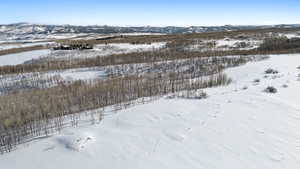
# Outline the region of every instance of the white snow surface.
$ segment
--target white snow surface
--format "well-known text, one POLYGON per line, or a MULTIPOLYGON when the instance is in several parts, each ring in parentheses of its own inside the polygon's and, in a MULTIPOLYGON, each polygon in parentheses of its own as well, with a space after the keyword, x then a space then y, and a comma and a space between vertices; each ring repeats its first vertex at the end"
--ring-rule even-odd
POLYGON ((285 36, 289 39, 296 38, 300 38, 300 32, 295 32, 293 33, 282 33, 278 35, 283 36, 285 36))
POLYGON ((38 42, 36 43, 23 43, 7 44, 1 44, 0 42, 0 51, 2 50, 6 50, 16 48, 32 47, 33 46, 46 46, 52 44, 54 44, 54 42, 38 42))
POLYGON ((64 79, 66 81, 70 81, 70 82, 78 80, 90 80, 101 79, 105 79, 107 75, 104 71, 104 69, 102 68, 94 67, 92 68, 84 68, 70 69, 61 71, 51 72, 45 73, 49 76, 53 76, 58 75, 64 79))
POLYGON ((183 99, 167 99, 166 97, 150 103, 129 108, 105 117, 101 123, 96 125, 81 125, 80 127, 64 129, 60 134, 50 137, 36 140, 26 144, 19 146, 17 150, 0 156, 0 168, 11 169, 94 169, 104 168, 115 169, 216 169, 295 169, 300 166, 300 97, 299 93, 300 83, 298 76, 300 72, 297 68, 300 64, 300 54, 292 55, 273 55, 267 60, 249 63, 243 66, 227 69, 226 73, 233 78, 233 83, 228 86, 206 89, 209 97, 203 100, 183 99), (273 86, 278 89, 278 93, 270 94, 262 91, 269 86, 273 86), (269 68, 277 69, 280 74, 265 75, 264 71, 269 68), (252 82, 256 79, 260 79, 259 83, 252 82), (285 83, 288 87, 282 87, 285 83))
POLYGON ((254 49, 259 47, 259 45, 264 41, 260 40, 250 39, 240 40, 236 39, 224 38, 225 39, 207 40, 201 41, 196 44, 190 46, 186 49, 193 50, 200 50, 204 51, 209 50, 220 50, 222 51, 235 49, 244 50, 249 50, 254 49), (210 43, 215 43, 215 46, 205 46, 210 43), (245 47, 239 46, 243 43, 247 45, 245 47))
POLYGON ((15 54, 11 54, 5 55, 0 56, 0 66, 11 65, 16 65, 21 64, 27 61, 29 61, 33 59, 37 59, 45 56, 51 53, 51 50, 45 49, 43 50, 36 50, 27 52, 23 52, 15 54))
POLYGON ((144 44, 135 44, 123 43, 119 43, 103 44, 97 45, 95 46, 95 50, 101 51, 103 54, 104 55, 122 53, 126 53, 143 51, 147 51, 161 48, 165 46, 166 44, 166 42, 156 42, 158 43, 144 44))
POLYGON ((81 58, 91 58, 101 56, 106 56, 114 54, 120 54, 134 52, 138 52, 149 51, 159 49, 165 46, 167 42, 156 42, 158 43, 146 44, 135 44, 137 45, 126 43, 113 43, 105 45, 105 44, 96 45, 95 44, 94 49, 88 50, 72 50, 66 51, 68 50, 61 50, 53 51, 46 57, 60 59, 81 58))

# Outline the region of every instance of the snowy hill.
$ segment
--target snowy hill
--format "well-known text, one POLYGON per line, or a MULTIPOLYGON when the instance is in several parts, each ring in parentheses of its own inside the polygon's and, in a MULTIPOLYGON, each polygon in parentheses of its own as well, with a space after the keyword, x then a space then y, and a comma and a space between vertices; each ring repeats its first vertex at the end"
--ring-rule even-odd
POLYGON ((135 27, 126 27, 104 26, 99 26, 95 25, 91 26, 84 26, 62 25, 44 25, 40 24, 20 23, 15 23, 17 24, 0 25, 0 41, 9 40, 19 40, 40 39, 51 38, 51 34, 53 36, 63 34, 68 34, 68 38, 72 34, 82 34, 84 35, 92 33, 102 34, 117 33, 160 33, 164 34, 185 33, 213 32, 220 31, 226 31, 243 30, 250 29, 273 28, 296 28, 300 27, 300 25, 282 25, 260 26, 233 26, 229 25, 221 26, 202 26, 180 27, 171 26, 165 27, 153 27, 149 26, 135 27))
POLYGON ((214 88, 204 90, 210 95, 207 99, 201 100, 170 98, 165 97, 147 104, 137 106, 115 113, 109 113, 100 124, 94 125, 84 124, 77 128, 64 129, 60 134, 46 138, 41 138, 20 146, 16 151, 0 156, 1 167, 8 169, 55 169, 59 168, 68 169, 81 169, 85 168, 92 169, 104 168, 117 169, 123 168, 128 169, 172 169, 176 168, 185 169, 260 169, 264 168, 277 169, 297 169, 300 165, 300 115, 299 96, 300 84, 299 78, 300 55, 272 55, 270 59, 258 62, 252 62, 240 67, 231 68, 225 71, 234 81, 230 86, 214 88), (264 89, 269 86, 277 87, 278 93, 265 93, 264 89), (269 67, 275 69, 280 72, 276 74, 264 74, 269 67))

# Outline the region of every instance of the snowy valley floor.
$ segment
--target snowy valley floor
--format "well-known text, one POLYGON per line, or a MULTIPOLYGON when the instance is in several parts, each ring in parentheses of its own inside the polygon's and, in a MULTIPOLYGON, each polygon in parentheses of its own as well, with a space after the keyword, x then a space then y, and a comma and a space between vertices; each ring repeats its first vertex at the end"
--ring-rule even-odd
POLYGON ((0 156, 0 168, 11 169, 97 169, 101 168, 118 169, 297 169, 300 165, 300 84, 298 74, 300 74, 300 54, 293 55, 275 55, 264 61, 249 63, 243 66, 227 69, 226 73, 234 80, 229 86, 205 89, 209 97, 203 100, 181 99, 176 98, 170 99, 166 97, 150 103, 133 107, 105 117, 101 123, 96 125, 87 125, 76 128, 69 128, 54 136, 38 140, 19 146, 17 150, 0 156), (273 94, 262 92, 267 86, 273 86, 278 89, 278 93, 273 94), (279 74, 266 75, 264 71, 269 68, 278 70, 279 74), (260 78, 260 82, 253 81, 260 78))

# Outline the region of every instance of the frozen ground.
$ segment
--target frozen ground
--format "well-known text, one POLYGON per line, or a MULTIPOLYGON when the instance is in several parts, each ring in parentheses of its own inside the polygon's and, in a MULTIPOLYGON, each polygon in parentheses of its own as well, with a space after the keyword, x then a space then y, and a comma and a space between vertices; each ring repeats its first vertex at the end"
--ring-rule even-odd
POLYGON ((84 36, 89 36, 89 34, 83 33, 76 34, 74 33, 62 33, 58 34, 26 34, 22 35, 18 34, 14 35, 0 35, 0 41, 3 42, 12 42, 10 43, 17 42, 21 43, 24 42, 33 42, 44 41, 48 41, 62 39, 74 38, 84 36))
POLYGON ((172 169, 176 168, 197 169, 260 169, 264 168, 277 169, 294 169, 300 167, 300 95, 296 92, 300 90, 300 83, 298 75, 300 70, 296 68, 300 65, 300 55, 274 55, 268 60, 257 62, 252 62, 240 67, 231 68, 225 71, 234 81, 230 86, 206 89, 209 97, 203 100, 181 99, 173 99, 163 98, 148 104, 136 106, 105 117, 99 125, 83 125, 77 128, 69 128, 54 136, 42 139, 37 139, 30 143, 19 146, 18 150, 0 156, 0 166, 7 169, 55 169, 60 168, 69 169, 94 169, 103 168, 118 169, 122 168, 139 169, 172 169), (262 92, 267 86, 273 86, 278 89, 278 93, 273 94, 262 92), (266 75, 264 71, 269 68, 277 69, 280 73, 266 75), (259 82, 253 81, 260 78, 259 82))
POLYGON ((166 43, 164 42, 159 42, 161 43, 143 44, 135 44, 137 45, 125 43, 124 44, 120 43, 121 44, 114 43, 106 45, 104 44, 94 46, 94 49, 90 50, 69 50, 71 51, 63 50, 53 51, 46 56, 49 59, 65 59, 80 58, 82 59, 87 58, 91 58, 101 56, 105 56, 114 54, 118 54, 134 52, 150 51, 164 47, 166 43))
POLYGON ((21 64, 27 61, 29 61, 33 59, 38 59, 47 55, 51 53, 51 50, 46 49, 44 50, 38 50, 13 54, 4 55, 0 56, 0 66, 10 65, 14 65, 21 64))
POLYGON ((126 36, 138 36, 153 35, 164 35, 166 34, 156 33, 116 33, 112 34, 90 34, 86 36, 74 38, 71 39, 78 40, 86 40, 93 39, 104 38, 108 37, 121 36, 121 35, 126 36))
POLYGON ((126 36, 133 36, 152 35, 163 35, 165 34, 155 33, 118 33, 108 34, 88 33, 59 33, 55 34, 22 34, 10 35, 0 34, 0 42, 21 42, 19 43, 26 42, 32 42, 45 41, 49 41, 63 39, 83 40, 94 39, 106 37, 117 36, 123 35, 126 36))
POLYGON ((43 88, 47 88, 56 86, 60 83, 66 83, 73 82, 77 80, 81 80, 86 81, 100 79, 107 79, 107 74, 103 68, 93 67, 91 68, 83 68, 71 69, 59 71, 40 72, 30 73, 17 74, 5 75, 0 75, 0 95, 17 91, 24 91, 32 89, 43 88))
POLYGON ((241 50, 248 50, 257 48, 262 42, 262 40, 247 39, 243 40, 233 39, 227 38, 223 38, 225 39, 211 40, 207 40, 199 41, 194 44, 187 47, 188 50, 197 51, 217 50, 223 50, 221 51, 228 50, 236 49, 241 50))
POLYGON ((9 65, 14 65, 21 64, 27 61, 36 60, 43 58, 65 59, 76 58, 87 58, 100 56, 104 56, 113 54, 117 54, 135 52, 148 51, 157 49, 161 48, 166 45, 165 41, 160 43, 144 44, 135 45, 131 44, 119 44, 99 45, 95 46, 95 49, 91 50, 85 50, 81 51, 77 50, 69 51, 52 51, 48 49, 42 50, 38 50, 13 54, 4 55, 0 56, 0 66, 9 65))
POLYGON ((22 43, 8 44, 4 44, 6 43, 2 44, 0 42, 0 51, 2 50, 6 50, 16 48, 32 47, 33 46, 45 46, 50 45, 55 43, 53 42, 38 42, 36 43, 22 43))
POLYGON ((300 32, 296 32, 292 33, 288 33, 282 34, 284 33, 278 35, 282 36, 285 36, 290 39, 293 38, 300 38, 300 32))
POLYGON ((137 51, 142 50, 148 50, 160 48, 165 46, 167 44, 164 42, 156 42, 158 43, 144 44, 137 44, 121 43, 114 43, 106 45, 104 44, 98 45, 97 44, 95 48, 100 50, 112 48, 113 49, 117 49, 127 51, 127 50, 132 51, 132 50, 137 51))

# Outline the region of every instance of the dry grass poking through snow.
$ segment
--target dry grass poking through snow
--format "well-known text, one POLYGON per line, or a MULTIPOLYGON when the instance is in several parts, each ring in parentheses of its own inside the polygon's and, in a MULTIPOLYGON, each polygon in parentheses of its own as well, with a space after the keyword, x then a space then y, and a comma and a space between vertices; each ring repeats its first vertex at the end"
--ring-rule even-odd
POLYGON ((61 130, 64 125, 66 116, 71 114, 71 124, 76 125, 79 119, 76 117, 76 113, 99 108, 103 108, 112 105, 119 105, 120 109, 134 103, 132 101, 137 100, 138 98, 158 96, 177 92, 183 90, 191 90, 229 84, 231 80, 224 74, 213 75, 207 79, 202 77, 191 80, 187 79, 180 74, 170 74, 169 78, 149 77, 138 77, 134 76, 103 81, 94 81, 89 83, 81 81, 76 82, 70 85, 62 85, 52 88, 41 90, 33 90, 29 92, 18 93, 0 97, 0 152, 9 152, 17 145, 24 142, 29 138, 51 134, 53 132, 61 130))

